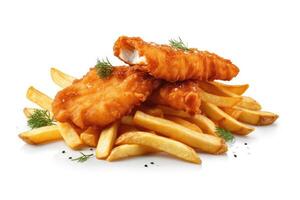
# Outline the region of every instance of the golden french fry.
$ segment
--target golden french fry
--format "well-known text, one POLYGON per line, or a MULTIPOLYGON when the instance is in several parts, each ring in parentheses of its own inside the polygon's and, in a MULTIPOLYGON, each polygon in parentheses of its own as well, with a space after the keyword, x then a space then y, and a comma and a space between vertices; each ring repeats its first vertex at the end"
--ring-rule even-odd
POLYGON ((100 133, 100 130, 93 127, 89 127, 89 128, 85 130, 85 131, 80 134, 80 138, 83 142, 85 144, 88 146, 92 147, 96 147, 97 145, 100 133))
POLYGON ((163 117, 164 115, 163 111, 159 108, 157 107, 151 107, 145 106, 141 106, 139 109, 144 112, 150 115, 158 117, 163 117))
POLYGON ((116 122, 115 123, 108 127, 102 130, 97 146, 96 151, 96 158, 99 159, 103 159, 107 157, 110 153, 112 149, 115 142, 116 136, 117 138, 117 133, 119 124, 120 123, 116 122))
POLYGON ((247 123, 253 125, 269 125, 275 122, 276 120, 279 116, 276 114, 270 112, 262 111, 255 111, 237 107, 232 108, 237 111, 241 112, 237 119, 238 120, 242 122, 247 123))
POLYGON ((223 111, 235 119, 238 120, 239 116, 243 113, 241 112, 243 111, 232 108, 224 107, 220 109, 224 110, 223 111))
POLYGON ((156 107, 163 111, 163 112, 165 115, 169 115, 185 118, 189 118, 193 115, 191 115, 186 112, 181 110, 177 110, 166 106, 161 105, 157 105, 156 107))
POLYGON ((45 109, 51 112, 52 110, 52 99, 43 93, 36 89, 32 86, 30 87, 29 87, 27 91, 27 95, 26 95, 29 100, 35 103, 44 109, 45 109))
POLYGON ((236 106, 240 106, 240 107, 252 110, 260 110, 261 108, 261 106, 257 101, 250 97, 236 95, 236 94, 224 88, 219 87, 216 85, 206 82, 201 81, 198 84, 201 88, 202 89, 207 92, 213 94, 228 97, 241 97, 242 99, 241 101, 236 104, 236 106))
POLYGON ((172 108, 164 106, 158 105, 157 107, 161 109, 164 113, 166 115, 168 115, 180 117, 184 118, 200 127, 205 134, 209 134, 211 135, 218 136, 216 133, 216 127, 213 121, 204 116, 199 114, 193 115, 191 115, 186 112, 180 110, 176 110, 172 108))
POLYGON ((60 133, 64 140, 67 145, 71 148, 77 150, 75 149, 79 149, 85 146, 84 145, 84 144, 80 138, 80 137, 73 127, 70 124, 66 123, 57 123, 60 133))
POLYGON ((203 130, 204 133, 207 134, 215 136, 219 137, 218 136, 218 134, 216 132, 216 127, 215 123, 205 116, 203 115, 197 114, 187 119, 194 123, 203 130))
POLYGON ((121 123, 124 124, 134 126, 133 121, 133 117, 128 115, 127 116, 123 116, 121 119, 121 123))
POLYGON ((35 112, 35 108, 29 108, 25 107, 23 110, 24 115, 28 118, 35 112))
POLYGON ((242 101, 235 105, 237 106, 248 109, 253 110, 257 110, 255 111, 261 110, 261 106, 257 101, 250 97, 242 96, 242 101))
POLYGON ((62 139, 62 137, 58 128, 56 125, 51 125, 53 126, 47 126, 34 129, 19 134, 19 137, 27 143, 29 144, 33 144, 35 145, 45 143, 62 139))
POLYGON ((217 106, 224 107, 232 107, 242 101, 242 97, 239 96, 235 97, 228 97, 220 96, 208 93, 202 90, 200 93, 201 93, 201 100, 211 103, 217 106))
POLYGON ((142 145, 165 152, 169 154, 177 157, 184 160, 195 163, 201 163, 201 161, 199 157, 195 151, 190 147, 180 142, 167 138, 160 136, 148 132, 144 132, 139 131, 135 132, 129 132, 125 133, 118 138, 116 142, 117 145, 124 144, 137 144, 142 145))
POLYGON ((168 115, 164 117, 166 119, 172 121, 181 125, 185 127, 195 131, 198 132, 203 133, 201 129, 201 127, 200 129, 197 125, 190 122, 186 120, 179 117, 168 115))
POLYGON ((66 74, 59 70, 55 68, 51 68, 51 70, 50 71, 53 82, 55 83, 62 88, 64 88, 70 86, 75 79, 75 78, 67 74, 66 74))
POLYGON ((210 118, 214 121, 216 121, 221 127, 226 129, 234 133, 242 135, 246 135, 253 131, 254 129, 255 128, 246 125, 236 120, 226 113, 216 106, 210 103, 204 102, 202 102, 201 108, 204 113, 210 118))
POLYGON ((158 152, 158 151, 152 148, 145 146, 137 144, 123 144, 112 149, 112 150, 110 154, 107 158, 106 160, 111 161, 113 161, 136 156, 143 155, 151 153, 158 152))
POLYGON ((134 116, 133 121, 136 124, 140 126, 154 131, 163 135, 184 143, 188 145, 199 149, 205 152, 217 154, 227 152, 227 145, 223 139, 215 136, 200 133, 187 128, 172 121, 157 117, 152 116, 144 113, 140 111, 137 111, 134 116))
POLYGON ((212 84, 216 86, 227 90, 238 95, 242 95, 249 87, 249 84, 235 85, 229 85, 219 82, 213 81, 215 82, 209 82, 212 84))

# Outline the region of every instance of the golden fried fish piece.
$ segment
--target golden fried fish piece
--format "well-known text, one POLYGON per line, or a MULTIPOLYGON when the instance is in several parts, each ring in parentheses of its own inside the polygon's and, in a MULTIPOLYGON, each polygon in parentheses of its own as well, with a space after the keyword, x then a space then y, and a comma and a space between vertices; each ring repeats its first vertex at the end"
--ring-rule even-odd
POLYGON ((201 90, 198 85, 198 84, 192 81, 182 81, 184 82, 169 83, 167 82, 165 83, 151 95, 147 101, 148 102, 152 104, 156 104, 165 105, 173 108, 176 109, 185 111, 193 115, 200 112, 201 98, 201 90))
POLYGON ((99 77, 95 68, 93 68, 81 79, 74 81, 72 85, 58 92, 53 102, 53 111, 55 119, 60 122, 70 122, 81 128, 85 128, 89 126, 94 126, 103 127, 119 119, 130 112, 134 106, 139 105, 140 103, 145 101, 155 87, 157 87, 159 81, 156 80, 144 72, 137 71, 130 67, 113 67, 112 73, 109 77, 103 78, 99 77))
POLYGON ((230 80, 238 74, 239 70, 231 61, 223 58, 215 54, 204 51, 200 51, 196 49, 190 49, 187 51, 180 50, 166 45, 160 45, 153 43, 148 43, 137 37, 120 36, 114 45, 114 55, 121 59, 126 63, 132 65, 137 65, 134 67, 150 74, 156 78, 163 79, 172 82, 192 79, 197 80, 211 81, 216 79, 223 80, 230 80))

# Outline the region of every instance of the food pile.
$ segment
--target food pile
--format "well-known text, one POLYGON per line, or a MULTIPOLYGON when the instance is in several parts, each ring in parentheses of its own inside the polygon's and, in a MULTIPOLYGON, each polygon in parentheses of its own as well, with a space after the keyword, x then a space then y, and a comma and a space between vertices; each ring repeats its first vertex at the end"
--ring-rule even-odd
MULTIPOLYGON (((141 38, 120 36, 114 45, 114 54, 128 65, 114 66, 107 60, 98 60, 96 65, 84 76, 80 79, 75 78, 55 68, 51 68, 51 76, 54 82, 62 88, 53 99, 33 87, 28 87, 27 98, 42 108, 37 109, 33 108, 24 108, 24 112, 28 120, 28 124, 31 129, 18 135, 26 142, 34 145, 62 140, 72 149, 79 150, 88 147, 96 147, 95 154, 97 159, 103 159, 113 161, 146 154, 163 152, 183 160, 195 163, 202 163, 197 152, 216 154, 224 154, 228 149, 227 142, 234 140, 233 134, 246 135, 254 130, 253 126, 270 125, 279 117, 275 113, 261 111, 261 105, 251 97, 243 96, 249 85, 229 85, 215 80, 228 81, 238 75, 239 70, 231 61, 209 52, 187 47, 183 40, 170 40, 170 45, 161 45, 145 42, 141 38)), ((76 160, 87 160, 90 156, 85 158, 76 160)))

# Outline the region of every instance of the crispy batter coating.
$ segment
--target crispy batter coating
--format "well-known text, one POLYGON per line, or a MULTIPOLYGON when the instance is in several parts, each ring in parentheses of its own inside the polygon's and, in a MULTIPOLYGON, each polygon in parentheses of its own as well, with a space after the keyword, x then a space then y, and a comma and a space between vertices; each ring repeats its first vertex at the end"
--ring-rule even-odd
POLYGON ((196 49, 191 49, 188 51, 179 50, 166 45, 158 45, 154 43, 148 43, 137 37, 132 37, 120 36, 114 45, 114 54, 128 64, 132 65, 137 64, 135 67, 152 75, 156 78, 163 79, 172 82, 192 79, 199 80, 213 80, 217 79, 224 80, 230 80, 238 74, 239 70, 231 61, 223 58, 215 54, 204 51, 200 51, 196 49))
POLYGON ((53 112, 56 120, 62 122, 70 122, 81 128, 94 125, 99 127, 103 127, 119 119, 124 115, 130 112, 133 107, 140 104, 141 102, 145 101, 155 87, 159 84, 158 81, 143 72, 137 71, 130 67, 114 67, 112 73, 109 77, 101 79, 97 74, 97 71, 93 68, 81 79, 74 81, 72 85, 57 93, 53 103, 53 112))
POLYGON ((148 102, 152 104, 156 104, 165 105, 174 108, 174 109, 183 110, 190 113, 192 115, 200 112, 201 98, 200 93, 200 89, 197 83, 196 83, 192 81, 182 81, 184 82, 169 83, 165 83, 151 95, 147 101, 148 102))

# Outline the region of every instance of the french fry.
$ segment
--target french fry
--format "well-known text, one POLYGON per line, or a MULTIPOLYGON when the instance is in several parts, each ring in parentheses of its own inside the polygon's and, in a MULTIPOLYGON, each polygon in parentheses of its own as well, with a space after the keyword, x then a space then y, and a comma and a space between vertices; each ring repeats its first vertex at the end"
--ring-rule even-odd
POLYGON ((224 110, 223 111, 235 119, 238 120, 238 119, 242 113, 242 111, 237 109, 225 107, 220 109, 224 110))
POLYGON ((207 92, 213 94, 221 96, 230 97, 241 97, 242 99, 241 101, 236 104, 236 106, 252 110, 260 110, 261 108, 261 106, 257 101, 250 97, 236 95, 235 93, 231 92, 228 90, 221 87, 218 87, 218 85, 215 85, 208 82, 202 82, 202 81, 198 83, 201 88, 202 89, 207 92))
POLYGON ((121 119, 121 123, 124 124, 134 126, 133 121, 133 117, 128 115, 127 116, 123 116, 121 119))
POLYGON ((158 117, 163 117, 164 115, 163 111, 159 108, 157 107, 150 107, 146 106, 142 106, 141 105, 140 110, 150 115, 158 117))
POLYGON ((164 117, 164 118, 168 120, 172 121, 181 125, 185 127, 200 133, 203 133, 203 131, 196 125, 186 120, 179 117, 169 115, 164 117))
POLYGON ((122 135, 117 139, 116 143, 117 145, 124 144, 135 144, 142 145, 165 152, 169 154, 184 160, 195 163, 201 163, 201 161, 199 157, 195 151, 190 147, 180 142, 167 138, 160 136, 148 132, 144 132, 138 131, 136 132, 128 132, 122 135))
POLYGON ((120 123, 116 122, 115 123, 108 127, 102 130, 97 146, 96 151, 96 158, 99 159, 105 159, 110 153, 112 149, 115 142, 116 136, 117 138, 117 133, 119 124, 120 123))
POLYGON ((34 129, 19 134, 19 137, 26 142, 26 143, 35 145, 40 144, 46 143, 62 139, 62 137, 58 128, 56 125, 51 125, 53 126, 47 126, 34 129))
POLYGON ((201 98, 202 100, 213 104, 220 107, 232 107, 242 101, 242 97, 238 96, 232 97, 227 97, 211 94, 206 92, 202 90, 201 93, 201 98))
POLYGON ((253 131, 255 129, 253 128, 248 126, 236 120, 226 113, 216 106, 210 103, 204 102, 202 102, 201 107, 202 111, 210 118, 214 121, 216 121, 221 127, 226 129, 234 133, 241 135, 246 135, 253 131))
POLYGON ((205 134, 213 135, 218 137, 218 134, 216 132, 216 127, 215 123, 205 116, 200 114, 197 114, 187 119, 194 123, 199 127, 200 127, 205 134))
POLYGON ((97 145, 100 133, 100 130, 97 129, 92 127, 89 127, 89 128, 85 130, 85 131, 80 134, 80 139, 81 139, 83 143, 90 147, 96 147, 97 145))
POLYGON ((30 87, 29 87, 27 91, 27 95, 26 95, 29 100, 35 103, 44 109, 48 110, 50 113, 52 110, 52 102, 53 100, 49 97, 43 93, 36 89, 32 86, 30 87))
POLYGON ((152 148, 146 146, 135 144, 123 144, 112 149, 111 153, 110 154, 107 158, 106 160, 111 161, 113 161, 123 159, 130 157, 138 156, 147 154, 152 153, 158 152, 158 151, 152 148))
POLYGON ((188 145, 199 149, 205 152, 217 154, 227 152, 227 146, 224 140, 221 138, 206 134, 204 134, 194 131, 176 123, 162 118, 152 116, 144 113, 140 111, 137 111, 134 116, 133 121, 136 124, 140 126, 154 131, 163 135, 184 143, 188 145))
MULTIPOLYGON (((269 125, 275 122, 276 120, 279 116, 276 114, 270 112, 262 111, 255 111, 242 108, 238 107, 233 107, 235 108, 231 108, 236 112, 240 112, 240 114, 236 119, 242 122, 253 125, 269 125)), ((228 115, 232 115, 231 113, 228 115)))
POLYGON ((75 78, 67 74, 66 74, 59 70, 55 68, 51 68, 50 73, 51 73, 51 77, 54 83, 55 83, 62 88, 64 88, 70 86, 75 79, 75 78))
POLYGON ((212 84, 216 86, 227 90, 238 95, 242 95, 249 87, 249 84, 235 85, 228 85, 220 82, 212 81, 214 82, 209 82, 212 84))
POLYGON ((185 118, 195 124, 202 129, 203 133, 212 135, 217 136, 218 136, 216 133, 216 127, 213 121, 212 121, 206 117, 200 114, 192 115, 188 114, 188 113, 181 110, 176 110, 172 108, 164 106, 158 105, 157 107, 161 109, 164 113, 165 115, 169 115, 174 116, 185 118))
POLYGON ((81 148, 84 147, 84 144, 80 138, 80 136, 78 134, 70 124, 66 123, 57 123, 57 125, 59 129, 60 133, 64 140, 67 145, 71 148, 76 150, 81 148))
POLYGON ((163 111, 163 112, 165 115, 169 115, 185 118, 189 118, 193 115, 191 115, 184 111, 180 110, 176 110, 172 108, 165 106, 161 105, 157 105, 156 107, 163 111))
POLYGON ((23 111, 24 115, 28 118, 34 113, 35 109, 36 108, 27 108, 27 107, 23 109, 23 111))

